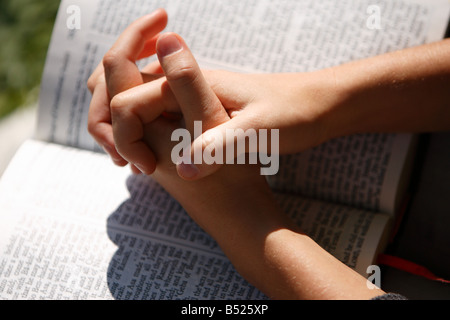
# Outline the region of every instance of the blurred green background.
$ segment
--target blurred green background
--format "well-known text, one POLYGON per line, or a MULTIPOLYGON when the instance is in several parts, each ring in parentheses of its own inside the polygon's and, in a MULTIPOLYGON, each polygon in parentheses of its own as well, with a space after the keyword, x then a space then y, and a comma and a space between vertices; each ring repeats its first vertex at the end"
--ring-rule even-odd
POLYGON ((42 72, 54 22, 60 1, 56 0, 0 0, 0 119, 19 107, 32 104, 38 101, 39 88, 42 72))

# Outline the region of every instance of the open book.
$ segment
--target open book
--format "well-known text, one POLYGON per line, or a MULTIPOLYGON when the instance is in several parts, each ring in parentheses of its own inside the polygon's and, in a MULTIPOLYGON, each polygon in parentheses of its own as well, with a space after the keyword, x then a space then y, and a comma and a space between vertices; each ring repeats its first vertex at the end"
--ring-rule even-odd
MULTIPOLYGON (((194 223, 179 204, 149 176, 133 175, 129 169, 116 167, 89 136, 86 127, 90 96, 85 84, 91 73, 123 29, 134 19, 159 7, 165 7, 169 14, 168 29, 183 36, 202 67, 244 72, 289 72, 310 71, 394 50, 440 40, 447 26, 450 7, 447 0, 353 0, 349 1, 317 0, 256 1, 248 0, 203 1, 199 0, 139 1, 70 0, 62 1, 55 25, 42 80, 36 138, 25 142, 9 165, 0 182, 0 299, 265 299, 265 295, 245 281, 236 271, 213 239, 194 223), (80 16, 80 28, 70 28, 68 22, 78 12, 80 16)), ((336 139, 297 155, 286 156, 281 159, 279 175, 267 177, 283 208, 320 244, 339 259, 363 275, 383 248, 407 186, 414 154, 415 137, 407 134, 363 134, 336 139)))

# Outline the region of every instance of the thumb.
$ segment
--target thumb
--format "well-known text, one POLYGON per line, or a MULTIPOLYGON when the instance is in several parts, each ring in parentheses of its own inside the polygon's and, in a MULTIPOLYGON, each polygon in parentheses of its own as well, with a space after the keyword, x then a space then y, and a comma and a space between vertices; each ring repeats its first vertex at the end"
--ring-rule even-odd
MULTIPOLYGON (((192 140, 197 138, 204 132, 221 124, 227 122, 230 118, 216 95, 209 84, 204 77, 194 57, 182 38, 178 35, 174 33, 167 33, 160 36, 157 41, 156 48, 161 67, 166 77, 167 82, 181 109, 184 119, 186 127, 190 134, 192 140)), ((190 157, 190 151, 183 152, 183 159, 177 163, 177 169, 180 176, 185 179, 192 180, 196 178, 198 170, 190 157)), ((214 172, 219 168, 215 165, 214 172)))
POLYGON ((241 117, 235 117, 226 122, 206 131, 202 135, 195 139, 189 153, 190 159, 194 159, 194 166, 180 165, 177 167, 179 175, 186 174, 185 179, 192 180, 196 180, 210 175, 215 172, 224 164, 256 164, 260 166, 260 171, 261 175, 272 175, 277 173, 279 168, 279 132, 276 128, 271 130, 265 129, 256 129, 249 127, 249 123, 245 116, 241 117), (202 159, 201 163, 198 159, 202 159))
POLYGON ((189 166, 183 164, 177 167, 179 174, 186 179, 195 180, 208 176, 215 172, 224 164, 245 163, 245 155, 255 150, 250 150, 241 142, 245 141, 245 137, 251 130, 243 130, 243 124, 240 117, 235 117, 226 122, 206 131, 200 136, 195 139, 191 146, 189 156, 193 160, 194 170, 189 166))
POLYGON ((182 38, 178 35, 174 33, 166 33, 159 37, 156 45, 158 57, 170 88, 180 106, 187 128, 191 134, 194 134, 194 121, 202 121, 203 132, 230 119, 222 104, 204 77, 194 57, 182 38))

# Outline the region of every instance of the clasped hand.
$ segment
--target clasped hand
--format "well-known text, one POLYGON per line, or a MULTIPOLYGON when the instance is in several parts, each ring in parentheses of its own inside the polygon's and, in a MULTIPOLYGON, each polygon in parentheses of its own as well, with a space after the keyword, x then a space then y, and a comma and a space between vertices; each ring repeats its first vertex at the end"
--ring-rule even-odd
MULTIPOLYGON (((203 134, 213 129, 223 133, 228 128, 279 129, 281 138, 279 148, 281 153, 296 152, 326 140, 326 132, 321 125, 321 114, 327 98, 322 92, 314 76, 291 75, 239 74, 222 71, 201 71, 191 52, 181 37, 173 33, 159 34, 167 24, 167 13, 160 9, 133 22, 121 35, 88 80, 88 86, 92 94, 88 123, 88 130, 109 155, 116 165, 123 166, 129 163, 135 173, 151 174, 184 208, 195 221, 215 239, 236 268, 249 281, 272 298, 329 298, 358 296, 358 290, 342 291, 343 287, 353 282, 366 298, 380 292, 366 292, 365 279, 343 265, 300 231, 278 207, 266 182, 257 165, 192 165, 188 163, 174 163, 170 155, 175 143, 171 139, 172 131, 184 127, 193 135, 194 121, 202 121, 203 134), (139 71, 136 65, 137 60, 157 53, 158 60, 139 71), (339 281, 332 287, 323 275, 332 276, 339 281), (294 95, 289 93, 299 87, 303 88, 294 95), (298 96, 302 97, 300 106, 298 96)), ((193 150, 206 148, 200 135, 193 143, 193 150)))

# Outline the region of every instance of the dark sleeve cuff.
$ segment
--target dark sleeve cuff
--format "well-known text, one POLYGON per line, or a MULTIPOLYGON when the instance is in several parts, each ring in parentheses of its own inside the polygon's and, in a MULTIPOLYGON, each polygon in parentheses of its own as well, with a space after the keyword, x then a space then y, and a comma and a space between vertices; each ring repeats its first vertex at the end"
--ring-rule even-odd
POLYGON ((388 293, 372 298, 372 300, 408 300, 407 298, 400 294, 394 293, 388 293))

